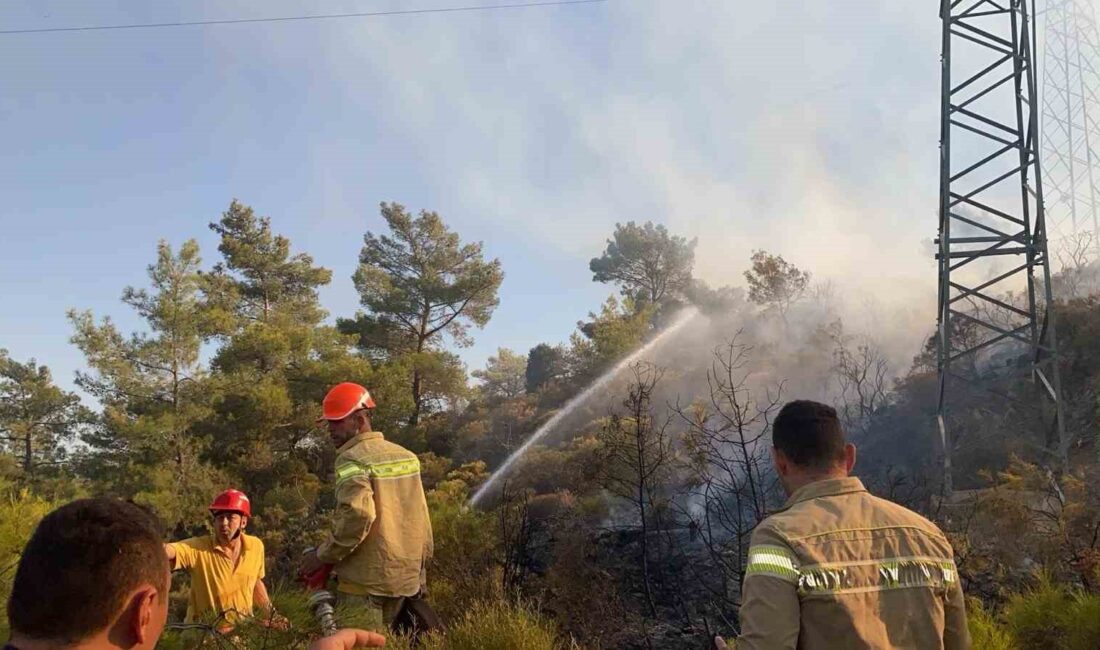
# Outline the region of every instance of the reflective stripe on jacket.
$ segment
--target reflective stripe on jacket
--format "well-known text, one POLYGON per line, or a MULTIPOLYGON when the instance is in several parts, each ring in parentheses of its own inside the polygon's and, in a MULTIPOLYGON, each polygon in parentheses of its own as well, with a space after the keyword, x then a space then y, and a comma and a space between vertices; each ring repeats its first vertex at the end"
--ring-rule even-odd
POLYGON ((737 642, 737 649, 916 648, 966 649, 970 647, 963 596, 950 544, 938 527, 919 515, 899 505, 870 495, 857 477, 815 482, 796 491, 781 510, 764 520, 752 534, 740 613, 742 633, 737 642))
POLYGON ((352 594, 386 596, 413 596, 420 591, 423 570, 433 551, 432 532, 417 455, 387 440, 378 432, 359 433, 338 449, 335 465, 336 507, 331 535, 318 549, 318 557, 324 562, 334 564, 339 580, 339 590, 352 594))

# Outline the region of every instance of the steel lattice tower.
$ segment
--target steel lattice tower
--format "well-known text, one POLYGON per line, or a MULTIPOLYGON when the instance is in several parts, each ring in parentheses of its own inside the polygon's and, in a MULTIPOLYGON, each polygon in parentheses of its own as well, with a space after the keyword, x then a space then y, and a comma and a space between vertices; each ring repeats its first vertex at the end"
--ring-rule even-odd
POLYGON ((1008 387, 1018 368, 1029 370, 1047 405, 1029 397, 1027 406, 1045 415, 1047 447, 1064 456, 1066 452, 1060 381, 1055 341, 1039 147, 1039 120, 1036 71, 1034 64, 1034 0, 941 0, 942 42, 940 197, 937 259, 939 267, 938 330, 939 373, 938 422, 944 454, 944 491, 952 492, 952 403, 961 399, 966 386, 978 385, 993 394, 998 381, 1008 387))
POLYGON ((1065 238, 1087 230, 1093 234, 1093 245, 1100 244, 1100 225, 1098 221, 1098 197, 1095 184, 1100 181, 1100 42, 1092 4, 1081 0, 1048 0, 1043 14, 1042 85, 1042 146, 1044 179, 1048 188, 1048 219, 1053 237, 1065 238))

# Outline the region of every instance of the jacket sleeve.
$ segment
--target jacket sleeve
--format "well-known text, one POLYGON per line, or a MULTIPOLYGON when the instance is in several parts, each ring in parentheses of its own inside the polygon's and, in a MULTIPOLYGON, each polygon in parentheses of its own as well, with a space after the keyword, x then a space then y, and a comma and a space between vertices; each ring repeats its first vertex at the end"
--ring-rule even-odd
POLYGON ((370 477, 367 471, 356 463, 337 465, 336 508, 333 521, 333 528, 330 537, 318 547, 317 556, 323 563, 336 564, 353 551, 366 537, 376 517, 376 513, 370 477))
POLYGON ((965 607, 965 599, 960 581, 956 570, 954 584, 948 590, 945 605, 944 650, 969 650, 972 642, 969 632, 965 607))
POLYGON ((773 531, 758 528, 753 534, 742 589, 742 602, 739 614, 741 629, 736 645, 737 650, 796 650, 800 628, 800 604, 797 592, 798 576, 798 563, 795 555, 783 538, 773 531))

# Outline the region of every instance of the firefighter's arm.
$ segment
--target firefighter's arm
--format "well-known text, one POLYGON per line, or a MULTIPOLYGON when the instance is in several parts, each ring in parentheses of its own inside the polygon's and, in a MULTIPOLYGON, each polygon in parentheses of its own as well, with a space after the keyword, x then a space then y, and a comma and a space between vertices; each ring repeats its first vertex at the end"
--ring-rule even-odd
POLYGON ((172 570, 190 569, 195 563, 197 555, 197 551, 190 545, 191 539, 170 543, 164 545, 166 555, 169 561, 172 570))
POLYGON ((355 464, 337 466, 336 510, 334 515, 332 532, 329 538, 318 547, 317 556, 323 563, 336 564, 355 549, 366 537, 376 516, 373 494, 369 475, 366 470, 355 464))
POLYGON ((253 591, 253 600, 255 605, 266 614, 271 612, 273 606, 265 585, 262 579, 257 579, 253 591))
POLYGON ((965 607, 965 598, 957 571, 955 571, 955 581, 948 587, 945 608, 944 646, 945 650, 968 650, 971 646, 971 639, 968 628, 965 607))
POLYGON ((765 529, 759 529, 753 533, 742 591, 742 602, 740 612, 741 633, 735 645, 738 650, 763 650, 783 649, 796 650, 800 629, 800 604, 797 592, 798 576, 798 562, 795 555, 786 542, 778 533, 765 529))

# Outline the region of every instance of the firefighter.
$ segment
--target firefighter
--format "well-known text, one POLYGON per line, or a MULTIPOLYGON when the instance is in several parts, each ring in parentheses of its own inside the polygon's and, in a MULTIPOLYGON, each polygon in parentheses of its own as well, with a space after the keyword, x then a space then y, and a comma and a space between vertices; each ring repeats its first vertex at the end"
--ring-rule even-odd
POLYGON ((263 581, 265 574, 265 559, 264 546, 261 540, 244 532, 252 513, 249 498, 239 490, 229 489, 216 496, 209 508, 212 517, 214 530, 211 535, 191 538, 165 545, 165 550, 173 570, 188 570, 191 576, 191 587, 186 622, 193 622, 215 615, 223 616, 226 623, 232 624, 242 617, 252 616, 254 605, 262 611, 266 621, 282 627, 285 620, 276 615, 263 581))
POLYGON ((773 423, 773 462, 788 499, 782 508, 760 523, 751 536, 740 614, 742 633, 736 644, 737 650, 893 647, 963 649, 970 647, 963 596, 951 546, 939 527, 902 506, 870 495, 858 478, 849 476, 857 458, 854 445, 847 443, 835 409, 814 401, 794 401, 784 406, 773 423))
POLYGON ((375 404, 367 389, 357 384, 346 382, 333 387, 324 398, 322 421, 326 423, 331 438, 337 449, 335 468, 336 510, 330 535, 316 550, 304 556, 301 569, 308 575, 326 564, 334 565, 339 600, 363 607, 370 625, 378 629, 391 626, 408 599, 422 595, 426 585, 426 567, 433 550, 432 530, 417 456, 372 429, 371 414, 375 404))

